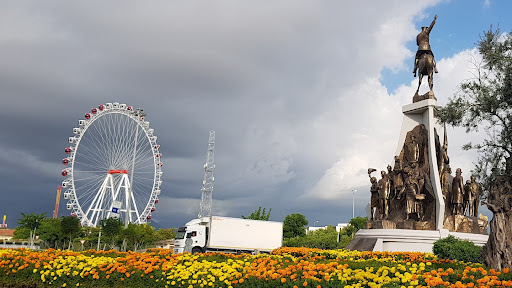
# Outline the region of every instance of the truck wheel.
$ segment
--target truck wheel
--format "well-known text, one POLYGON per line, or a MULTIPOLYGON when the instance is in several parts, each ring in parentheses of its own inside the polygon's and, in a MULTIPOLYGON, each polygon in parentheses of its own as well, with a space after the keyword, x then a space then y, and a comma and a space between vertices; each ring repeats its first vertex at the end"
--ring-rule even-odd
POLYGON ((194 247, 191 252, 193 254, 202 253, 202 249, 198 247, 194 247))

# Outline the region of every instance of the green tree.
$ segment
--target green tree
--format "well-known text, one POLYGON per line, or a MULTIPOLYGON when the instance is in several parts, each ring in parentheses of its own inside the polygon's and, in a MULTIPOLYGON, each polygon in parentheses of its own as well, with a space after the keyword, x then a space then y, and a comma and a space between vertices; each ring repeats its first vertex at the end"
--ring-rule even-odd
POLYGON ((21 212, 21 218, 16 222, 20 225, 15 228, 14 235, 14 239, 28 239, 32 233, 41 223, 45 218, 47 220, 46 213, 36 214, 32 213, 28 214, 21 212))
POLYGON ((366 217, 359 217, 359 216, 355 218, 350 219, 349 225, 353 226, 356 230, 356 232, 361 229, 365 229, 366 228, 366 224, 368 220, 368 218, 366 217))
POLYGON ((283 247, 303 247, 325 249, 334 249, 338 248, 337 235, 336 229, 332 226, 328 226, 328 227, 324 229, 320 229, 313 231, 309 232, 306 236, 299 236, 285 239, 283 242, 283 247))
POLYGON ((247 217, 247 216, 240 215, 243 219, 262 220, 268 221, 271 213, 272 208, 269 209, 268 213, 266 213, 266 208, 263 208, 263 211, 261 205, 258 209, 251 213, 251 215, 247 217))
POLYGON ((166 240, 170 239, 174 239, 176 235, 176 228, 168 228, 166 229, 162 228, 155 231, 156 242, 157 241, 166 240))
POLYGON ((358 230, 366 228, 367 218, 368 217, 355 217, 357 218, 352 218, 347 226, 342 229, 339 233, 339 242, 338 246, 339 248, 343 248, 349 244, 351 242, 358 230))
POLYGON ((146 248, 151 245, 156 241, 155 228, 150 225, 146 223, 144 224, 140 224, 138 225, 139 233, 143 236, 138 239, 137 240, 138 247, 141 248, 143 247, 146 248))
POLYGON ((472 172, 481 180, 485 191, 489 189, 491 183, 496 176, 502 174, 512 176, 512 33, 502 34, 499 29, 493 30, 492 25, 490 30, 484 32, 477 44, 483 60, 479 63, 473 63, 476 68, 473 72, 474 78, 463 81, 458 92, 449 101, 444 107, 438 107, 438 116, 442 122, 455 126, 466 128, 466 132, 477 131, 482 128, 487 132, 488 138, 477 144, 471 143, 464 145, 463 149, 476 149, 480 155, 475 168, 472 172))
POLYGON ((153 244, 157 240, 157 236, 154 228, 148 224, 138 224, 130 223, 126 229, 122 233, 123 237, 128 241, 125 246, 132 247, 131 251, 136 251, 142 247, 143 244, 147 246, 153 244))
POLYGON ((13 235, 13 239, 29 239, 30 235, 30 232, 33 230, 29 228, 21 226, 17 226, 14 231, 13 235))
POLYGON ((306 225, 308 225, 308 221, 306 219, 304 215, 297 213, 292 213, 294 214, 287 215, 284 220, 283 225, 283 237, 286 238, 291 238, 299 236, 302 237, 306 235, 306 225))
POLYGON ((71 245, 73 237, 75 236, 81 231, 80 226, 80 222, 79 218, 72 216, 65 216, 61 218, 60 224, 62 233, 68 237, 69 237, 69 242, 68 249, 71 249, 71 245))
POLYGON ((99 236, 99 233, 101 229, 101 227, 100 227, 81 226, 81 230, 80 235, 86 241, 84 244, 84 249, 96 249, 99 236))
POLYGON ((116 218, 110 217, 112 218, 106 218, 101 220, 100 223, 101 230, 102 230, 105 236, 111 240, 111 248, 115 248, 115 243, 116 237, 120 234, 123 229, 123 225, 124 225, 120 218, 116 218))
POLYGON ((53 248, 57 249, 59 248, 63 248, 66 235, 62 232, 60 219, 47 218, 42 220, 36 234, 40 235, 39 236, 40 244, 41 248, 53 248))

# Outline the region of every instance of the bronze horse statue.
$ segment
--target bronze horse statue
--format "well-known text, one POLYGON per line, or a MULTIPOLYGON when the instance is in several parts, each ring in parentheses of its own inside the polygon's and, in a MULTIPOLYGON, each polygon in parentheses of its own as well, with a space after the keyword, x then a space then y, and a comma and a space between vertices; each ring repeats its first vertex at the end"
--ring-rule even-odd
POLYGON ((418 86, 416 93, 417 94, 418 94, 422 81, 423 76, 428 76, 428 82, 430 90, 430 92, 429 93, 433 95, 433 83, 434 61, 434 56, 428 53, 423 53, 418 60, 418 77, 419 81, 418 86))

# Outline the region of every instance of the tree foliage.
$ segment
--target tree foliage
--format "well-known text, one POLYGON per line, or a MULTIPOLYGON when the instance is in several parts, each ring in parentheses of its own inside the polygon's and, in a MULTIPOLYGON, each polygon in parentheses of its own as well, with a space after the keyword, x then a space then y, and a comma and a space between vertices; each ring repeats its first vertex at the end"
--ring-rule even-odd
POLYGON ((126 245, 132 249, 130 250, 137 251, 144 243, 148 244, 157 241, 157 236, 156 236, 154 227, 153 227, 148 224, 136 224, 130 223, 126 229, 121 232, 121 236, 128 241, 126 245))
POLYGON ((21 212, 22 218, 18 219, 17 223, 22 227, 26 228, 31 229, 37 228, 42 221, 42 220, 46 218, 46 213, 36 214, 32 213, 28 214, 23 214, 25 213, 21 212))
POLYGON ((367 217, 355 217, 357 218, 352 218, 347 226, 342 229, 339 234, 339 240, 340 244, 338 246, 339 248, 343 248, 349 244, 352 240, 357 232, 361 229, 362 229, 366 228, 366 224, 368 219, 367 217))
POLYGON ((306 225, 308 225, 308 221, 306 219, 304 215, 297 213, 292 213, 294 214, 287 215, 284 220, 283 225, 283 237, 285 238, 302 237, 306 235, 306 225))
POLYGON ((266 213, 266 208, 263 208, 263 211, 261 205, 258 209, 251 213, 251 215, 247 217, 247 216, 240 215, 243 219, 262 220, 268 221, 271 213, 272 208, 269 209, 268 213, 266 213))
POLYGON ((69 237, 69 242, 68 249, 70 249, 73 238, 75 236, 81 231, 80 226, 80 221, 77 217, 73 216, 65 216, 61 218, 60 224, 62 233, 66 236, 69 237))
POLYGON ((354 227, 355 231, 356 232, 361 229, 365 229, 366 228, 366 224, 368 220, 368 218, 367 217, 363 217, 357 216, 359 217, 352 218, 349 223, 350 226, 354 227))
POLYGON ((489 30, 484 32, 477 44, 482 58, 481 62, 474 61, 474 78, 465 80, 461 83, 458 91, 445 107, 438 107, 438 116, 442 122, 452 125, 466 128, 466 132, 477 131, 482 128, 489 136, 480 143, 469 143, 464 145, 464 149, 476 149, 479 153, 479 159, 473 172, 482 182, 484 190, 488 190, 493 179, 498 175, 504 175, 512 176, 512 33, 502 34, 499 29, 493 30, 492 25, 489 30))
POLYGON ((67 235, 62 232, 62 226, 61 219, 46 218, 42 220, 41 224, 38 229, 36 234, 40 235, 39 239, 41 242, 41 248, 56 248, 60 247, 64 248, 65 239, 67 235), (62 246, 59 245, 62 244, 62 246))
POLYGON ((325 229, 320 229, 313 231, 309 232, 306 236, 300 237, 301 236, 290 238, 284 241, 283 246, 288 247, 303 247, 325 249, 334 249, 338 248, 337 235, 338 237, 335 227, 329 226, 325 229))
POLYGON ((116 237, 120 234, 123 229, 123 223, 120 218, 116 218, 112 217, 111 218, 107 218, 100 220, 100 225, 101 229, 106 237, 110 238, 112 243, 110 248, 114 248, 115 244, 116 237))
POLYGON ((167 229, 162 228, 155 231, 155 236, 157 241, 165 240, 174 239, 176 235, 176 228, 165 228, 167 229))
POLYGON ((103 219, 98 227, 80 226, 80 220, 73 216, 64 216, 57 219, 46 217, 45 214, 27 214, 21 213, 22 217, 18 221, 19 225, 15 229, 13 238, 18 240, 27 241, 34 226, 37 222, 36 235, 39 235, 39 241, 36 241, 42 249, 50 248, 80 250, 82 246, 79 240, 85 240, 84 249, 96 249, 98 241, 100 230, 102 231, 101 240, 101 249, 109 242, 109 248, 117 247, 124 251, 129 250, 137 250, 143 248, 153 247, 155 241, 171 239, 175 237, 175 228, 160 229, 155 232, 155 228, 147 224, 136 224, 130 223, 126 229, 120 219, 111 218, 103 219))

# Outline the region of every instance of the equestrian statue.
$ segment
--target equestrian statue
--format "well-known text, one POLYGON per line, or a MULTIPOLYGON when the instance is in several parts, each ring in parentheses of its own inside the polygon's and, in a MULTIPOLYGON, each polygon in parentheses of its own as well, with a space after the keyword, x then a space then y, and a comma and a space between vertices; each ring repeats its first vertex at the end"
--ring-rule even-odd
POLYGON ((434 56, 429 43, 429 36, 430 32, 435 24, 437 18, 437 14, 429 27, 422 27, 422 31, 417 35, 417 40, 418 50, 416 54, 413 72, 415 78, 418 71, 419 80, 418 87, 416 93, 417 96, 421 85, 423 76, 428 76, 428 82, 430 90, 428 94, 429 94, 429 98, 434 98, 433 93, 433 72, 438 73, 434 56))

